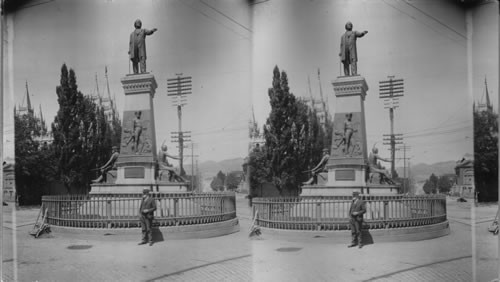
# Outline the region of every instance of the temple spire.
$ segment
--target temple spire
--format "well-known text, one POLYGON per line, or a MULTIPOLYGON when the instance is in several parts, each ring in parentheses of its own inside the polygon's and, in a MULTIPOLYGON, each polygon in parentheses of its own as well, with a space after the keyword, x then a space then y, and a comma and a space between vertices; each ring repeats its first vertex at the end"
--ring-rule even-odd
POLYGON ((29 93, 28 84, 26 80, 26 99, 27 103, 26 105, 28 112, 32 112, 33 111, 31 105, 30 97, 29 93))
POLYGON ((493 108, 490 101, 488 89, 486 76, 485 78, 485 82, 486 98, 486 106, 487 110, 492 111, 493 108))

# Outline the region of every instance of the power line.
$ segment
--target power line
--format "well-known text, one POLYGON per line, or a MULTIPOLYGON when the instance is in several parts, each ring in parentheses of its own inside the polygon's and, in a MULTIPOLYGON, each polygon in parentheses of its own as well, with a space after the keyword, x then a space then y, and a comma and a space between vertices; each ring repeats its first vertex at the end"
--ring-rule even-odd
POLYGON ((223 16, 239 26, 252 33, 253 33, 253 31, 242 24, 238 22, 232 18, 220 11, 212 6, 208 4, 202 0, 199 0, 201 3, 207 6, 223 16))
POLYGON ((239 128, 227 129, 228 130, 222 129, 218 129, 209 131, 201 132, 193 132, 192 134, 196 136, 205 135, 207 135, 219 133, 226 133, 240 131, 245 131, 249 129, 246 127, 237 127, 239 128))
MULTIPOLYGON (((414 16, 393 5, 387 2, 387 0, 383 0, 383 3, 404 14, 408 16, 414 20, 421 23, 422 24, 433 30, 435 32, 439 34, 442 34, 442 32, 440 32, 432 27, 428 24, 418 19, 414 16)), ((465 48, 466 46, 460 41, 456 40, 456 39, 449 36, 450 35, 445 35, 445 36, 454 41, 461 46, 465 48)))
POLYGON ((250 6, 259 4, 264 3, 270 1, 268 0, 265 0, 261 1, 248 4, 250 5, 250 6))
POLYGON ((454 29, 438 19, 418 8, 406 0, 403 1, 403 2, 408 5, 412 7, 428 17, 432 18, 434 20, 446 28, 450 30, 464 39, 467 39, 467 37, 454 29))
POLYGON ((240 36, 244 38, 245 39, 250 40, 250 38, 242 34, 227 26, 217 20, 200 10, 195 8, 192 6, 186 3, 182 0, 179 0, 177 1, 197 12, 201 14, 211 20, 223 26, 227 29, 240 36))
POLYGON ((435 127, 431 128, 423 129, 412 131, 405 132, 406 135, 414 135, 425 134, 434 131, 440 131, 453 129, 458 125, 460 125, 462 127, 468 127, 473 125, 471 120, 466 122, 459 122, 453 123, 447 126, 443 127, 435 127))
POLYGON ((418 138, 431 136, 440 135, 449 135, 454 133, 463 132, 466 130, 464 129, 471 129, 474 127, 471 125, 469 126, 467 126, 453 129, 440 131, 434 132, 430 132, 421 134, 407 135, 403 136, 406 138, 418 138))

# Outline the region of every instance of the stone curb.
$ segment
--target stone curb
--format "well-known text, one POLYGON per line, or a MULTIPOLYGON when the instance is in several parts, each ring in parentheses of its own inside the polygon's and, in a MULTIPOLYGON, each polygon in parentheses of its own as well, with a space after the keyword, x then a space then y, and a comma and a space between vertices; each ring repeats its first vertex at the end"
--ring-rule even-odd
MULTIPOLYGON (((365 229, 362 231, 365 244, 388 242, 405 242, 425 240, 439 237, 447 235, 450 233, 449 222, 447 221, 440 223, 431 225, 411 227, 384 229, 375 229, 369 230, 365 229)), ((325 238, 334 243, 343 243, 350 242, 351 238, 351 234, 350 230, 334 231, 320 231, 298 230, 288 230, 274 229, 261 227, 262 234, 266 237, 280 239, 297 239, 301 240, 306 239, 325 238)))
MULTIPOLYGON (((164 235, 170 239, 200 239, 221 236, 231 234, 239 231, 240 229, 238 218, 227 220, 228 221, 206 224, 178 226, 160 227, 153 228, 153 236, 162 239, 164 235)), ((80 236, 100 240, 104 240, 108 239, 113 240, 136 240, 141 233, 141 228, 118 228, 112 229, 104 228, 100 229, 96 228, 78 228, 55 226, 50 226, 51 231, 58 235, 71 237, 80 236)))

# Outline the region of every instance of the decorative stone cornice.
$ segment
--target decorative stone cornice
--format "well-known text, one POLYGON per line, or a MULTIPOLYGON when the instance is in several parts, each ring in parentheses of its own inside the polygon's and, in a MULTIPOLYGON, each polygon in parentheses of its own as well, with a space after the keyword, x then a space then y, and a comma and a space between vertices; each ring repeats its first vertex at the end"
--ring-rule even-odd
POLYGON ((335 80, 332 83, 336 97, 343 96, 355 96, 360 95, 362 98, 364 100, 368 90, 368 86, 363 76, 345 76, 343 77, 339 77, 335 80))
POLYGON ((150 74, 134 74, 132 75, 128 75, 121 79, 122 85, 124 89, 125 95, 129 95, 138 94, 149 93, 153 99, 157 85, 154 75, 150 74))

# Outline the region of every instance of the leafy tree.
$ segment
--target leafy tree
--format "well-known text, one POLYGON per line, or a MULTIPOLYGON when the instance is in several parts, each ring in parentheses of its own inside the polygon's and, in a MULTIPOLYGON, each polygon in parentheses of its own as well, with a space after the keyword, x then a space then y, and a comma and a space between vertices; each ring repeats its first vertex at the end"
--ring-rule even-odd
POLYGON ((265 146, 261 146, 257 145, 254 149, 250 151, 247 161, 243 165, 243 169, 247 174, 246 176, 249 182, 250 188, 250 195, 253 197, 259 196, 256 193, 263 183, 272 181, 269 171, 270 171, 270 163, 267 157, 267 151, 265 146))
POLYGON ((427 179, 423 187, 424 191, 427 194, 431 194, 429 193, 435 194, 437 193, 438 181, 438 177, 433 174, 432 173, 428 180, 427 179))
POLYGON ((15 124, 15 163, 16 185, 16 190, 19 197, 19 205, 34 204, 40 204, 43 192, 42 187, 54 179, 56 172, 56 168, 54 164, 54 152, 50 147, 37 141, 36 137, 43 135, 45 126, 42 121, 31 113, 20 115, 16 114, 14 118, 15 124))
POLYGON ((432 184, 434 189, 437 189, 438 185, 438 180, 439 180, 437 176, 436 176, 433 172, 429 178, 430 183, 432 184))
POLYGON ((439 177, 437 184, 438 189, 440 193, 447 193, 451 190, 452 184, 449 178, 445 176, 440 176, 442 177, 439 177))
POLYGON ((301 183, 310 176, 302 172, 314 167, 322 157, 322 149, 330 147, 331 137, 327 137, 325 131, 322 127, 315 111, 309 107, 305 101, 296 98, 290 91, 286 72, 280 72, 277 66, 273 70, 272 88, 268 89, 271 111, 264 127, 264 133, 265 145, 260 148, 255 148, 250 152, 247 164, 250 168, 250 181, 251 189, 256 189, 265 182, 272 182, 282 194, 298 194, 301 183))
POLYGON ((60 85, 56 89, 59 105, 59 109, 52 125, 52 131, 54 139, 53 145, 58 166, 58 177, 65 185, 68 190, 72 193, 86 193, 89 188, 90 180, 96 176, 92 170, 106 162, 111 153, 111 133, 109 125, 106 121, 103 110, 98 108, 91 98, 83 95, 77 88, 76 75, 72 69, 68 70, 67 66, 63 64, 61 71, 60 85))
POLYGON ((423 189, 426 194, 436 193, 435 192, 435 188, 431 181, 427 180, 426 180, 423 186, 423 189))
POLYGON ((493 201, 498 201, 498 115, 491 110, 484 111, 474 111, 474 170, 475 188, 478 193, 478 202, 493 201))
POLYGON ((227 189, 233 191, 237 189, 239 184, 241 180, 237 172, 229 172, 225 180, 227 189))
POLYGON ((220 171, 219 171, 215 177, 213 179, 210 185, 213 191, 224 191, 225 179, 225 174, 220 171))
POLYGON ((226 180, 226 175, 221 171, 220 170, 217 174, 217 178, 221 179, 221 180, 224 184, 226 180))

